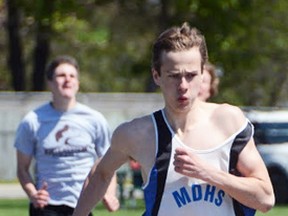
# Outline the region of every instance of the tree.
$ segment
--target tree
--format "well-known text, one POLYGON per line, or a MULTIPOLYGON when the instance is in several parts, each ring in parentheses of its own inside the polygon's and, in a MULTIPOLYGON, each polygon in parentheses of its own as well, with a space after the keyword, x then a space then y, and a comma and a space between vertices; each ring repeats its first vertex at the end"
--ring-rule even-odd
POLYGON ((23 62, 22 49, 22 45, 19 30, 19 9, 16 0, 8 0, 6 1, 8 14, 7 25, 7 29, 9 41, 9 51, 8 64, 10 69, 12 73, 12 84, 13 88, 17 91, 21 91, 25 90, 25 86, 26 82, 25 77, 25 68, 23 62))
POLYGON ((52 28, 51 30, 52 22, 52 17, 55 1, 45 0, 38 0, 36 5, 37 7, 35 11, 36 29, 36 43, 34 53, 34 59, 33 63, 34 65, 33 72, 33 76, 32 80, 33 82, 32 91, 41 91, 45 90, 45 69, 48 59, 50 52, 50 43, 52 35, 52 28))
MULTIPOLYGON (((165 29, 173 25, 179 25, 185 21, 198 28, 204 33, 207 42, 210 60, 219 67, 223 68, 224 74, 220 83, 220 93, 215 100, 219 102, 225 101, 239 105, 250 105, 273 106, 287 100, 288 81, 287 76, 283 71, 287 71, 287 33, 286 28, 288 21, 285 9, 288 5, 288 1, 280 0, 268 2, 261 0, 221 0, 217 1, 207 0, 132 0, 97 0, 93 1, 79 0, 52 0, 37 0, 34 5, 25 0, 18 0, 17 5, 20 16, 19 32, 25 40, 22 52, 12 59, 22 59, 27 74, 18 80, 16 73, 12 73, 15 80, 22 81, 33 90, 43 90, 44 65, 53 56, 60 54, 69 54, 75 56, 79 61, 81 69, 81 90, 85 92, 108 92, 113 91, 130 92, 157 91, 150 73, 151 46, 156 36, 165 29), (281 87, 280 92, 274 86, 281 87), (32 83, 30 77, 34 77, 32 83), (29 77, 26 81, 25 76, 29 77)), ((0 55, 4 55, 0 49, 0 55)))

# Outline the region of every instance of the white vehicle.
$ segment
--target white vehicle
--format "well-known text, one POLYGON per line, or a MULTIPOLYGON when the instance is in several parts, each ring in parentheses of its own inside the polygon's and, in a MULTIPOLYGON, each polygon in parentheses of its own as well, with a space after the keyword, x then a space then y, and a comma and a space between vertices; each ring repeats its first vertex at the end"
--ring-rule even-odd
POLYGON ((269 173, 273 186, 276 199, 276 203, 288 203, 288 109, 265 108, 261 109, 247 108, 243 108, 243 111, 253 124, 255 129, 254 139, 258 149, 265 163, 269 173))

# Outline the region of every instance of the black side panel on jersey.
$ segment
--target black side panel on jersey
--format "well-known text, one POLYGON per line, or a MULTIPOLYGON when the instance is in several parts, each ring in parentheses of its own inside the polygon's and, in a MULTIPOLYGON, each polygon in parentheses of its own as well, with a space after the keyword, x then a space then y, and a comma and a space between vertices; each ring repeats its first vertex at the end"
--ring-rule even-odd
MULTIPOLYGON (((229 173, 230 173, 237 176, 241 176, 241 175, 237 169, 237 164, 239 156, 239 155, 251 138, 252 136, 253 131, 253 127, 251 123, 249 121, 248 123, 244 130, 239 133, 236 137, 232 145, 231 151, 230 152, 230 156, 229 173)), ((255 214, 255 210, 245 206, 234 199, 233 198, 233 203, 235 214, 237 216, 251 216, 255 214)))
POLYGON ((158 111, 154 112, 154 116, 156 121, 158 133, 158 150, 156 160, 156 167, 158 172, 157 179, 157 183, 158 185, 157 190, 156 201, 153 207, 153 211, 152 214, 153 216, 157 216, 158 214, 159 209, 162 197, 164 190, 167 174, 168 169, 170 160, 171 150, 171 145, 172 135, 164 120, 161 109, 158 111))

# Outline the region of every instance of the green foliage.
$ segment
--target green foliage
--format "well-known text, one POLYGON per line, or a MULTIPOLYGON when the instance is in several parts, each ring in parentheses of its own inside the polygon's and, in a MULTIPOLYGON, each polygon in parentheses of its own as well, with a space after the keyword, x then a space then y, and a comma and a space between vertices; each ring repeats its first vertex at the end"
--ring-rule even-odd
MULTIPOLYGON (((54 0, 53 9, 43 8, 44 0, 36 0, 33 5, 27 0, 18 0, 18 5, 22 13, 21 32, 24 43, 24 57, 27 69, 27 77, 31 76, 32 55, 35 37, 35 27, 39 21, 50 23, 53 33, 51 40, 51 52, 50 59, 60 54, 69 54, 75 56, 79 61, 81 69, 81 90, 85 92, 138 92, 151 90, 150 60, 151 56, 151 46, 156 36, 165 29, 173 25, 179 25, 185 21, 198 28, 205 34, 211 62, 222 68, 224 73, 220 83, 220 93, 214 100, 220 102, 227 102, 239 105, 253 105, 272 106, 284 104, 288 98, 287 94, 288 82, 287 78, 288 58, 287 46, 288 34, 287 29, 288 19, 286 11, 288 4, 286 0, 272 1, 268 3, 263 0, 221 0, 217 1, 207 0, 148 1, 138 0, 133 1, 123 0, 119 1, 105 0, 65 0, 54 0)), ((8 70, 5 66, 7 51, 5 47, 5 35, 2 30, 0 34, 0 76, 0 88, 10 90, 8 70)), ((5 14, 5 10, 1 9, 0 15, 5 14)))
POLYGON ((10 74, 6 66, 7 62, 7 58, 6 55, 3 55, 7 52, 6 41, 6 35, 4 23, 5 19, 5 2, 4 0, 0 0, 0 90, 8 89, 10 84, 10 74))

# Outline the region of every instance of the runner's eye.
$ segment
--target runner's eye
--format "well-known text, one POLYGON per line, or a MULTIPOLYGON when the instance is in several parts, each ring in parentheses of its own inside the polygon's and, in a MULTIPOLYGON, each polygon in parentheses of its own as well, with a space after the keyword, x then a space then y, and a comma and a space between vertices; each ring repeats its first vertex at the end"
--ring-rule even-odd
POLYGON ((180 74, 170 74, 168 77, 175 79, 177 79, 181 78, 180 74))

